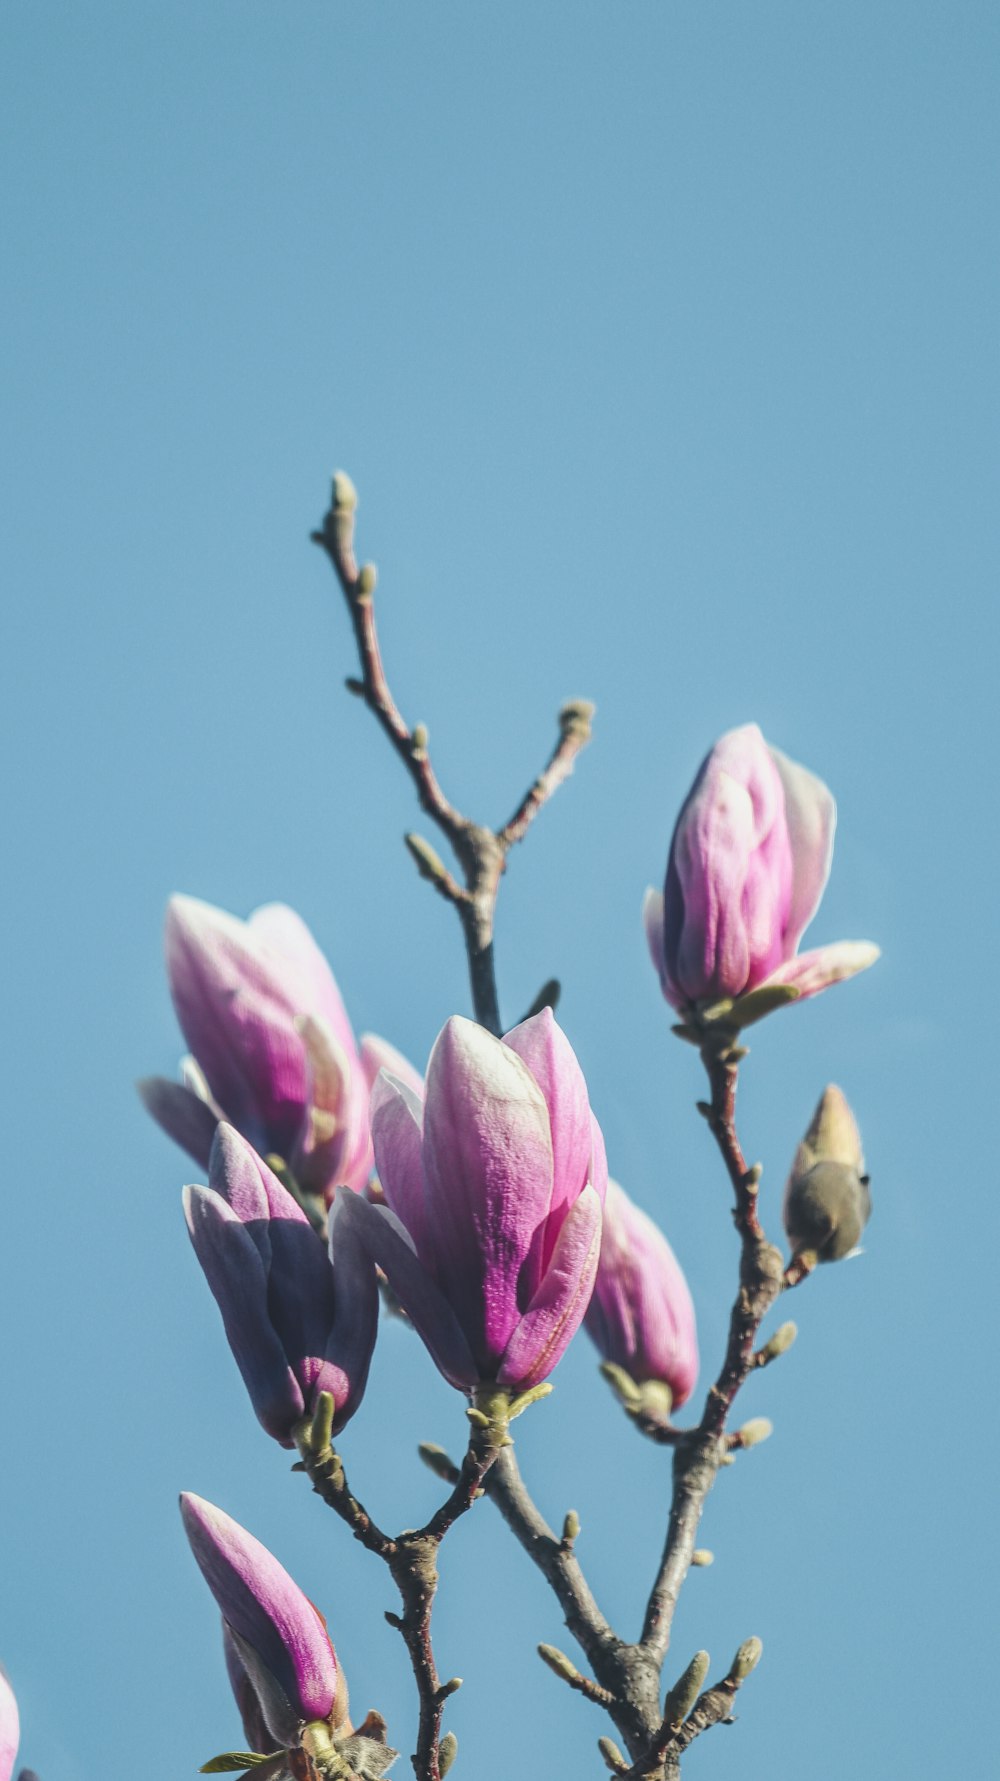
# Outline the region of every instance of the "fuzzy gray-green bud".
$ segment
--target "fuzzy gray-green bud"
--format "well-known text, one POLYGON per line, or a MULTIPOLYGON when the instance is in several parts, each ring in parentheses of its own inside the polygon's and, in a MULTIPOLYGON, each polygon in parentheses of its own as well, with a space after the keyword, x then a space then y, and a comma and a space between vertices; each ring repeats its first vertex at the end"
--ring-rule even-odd
POLYGON ((579 1515, 575 1510, 571 1509, 565 1514, 562 1533, 562 1541, 564 1545, 572 1545, 579 1535, 581 1526, 579 1515))
POLYGON ((620 1774, 625 1772, 629 1766, 621 1750, 614 1740, 607 1736, 602 1736, 598 1741, 598 1749, 609 1771, 620 1774))
POLYGON ((457 1754, 458 1744, 457 1735, 452 1731, 448 1731, 441 1740, 438 1749, 438 1766, 440 1777, 444 1777, 452 1765, 457 1754))
POLYGON ((812 1254, 822 1263, 842 1259, 856 1249, 871 1212, 871 1198, 859 1131, 848 1102, 839 1088, 831 1084, 823 1092, 808 1131, 798 1148, 787 1183, 783 1211, 784 1223, 794 1257, 812 1254))
POLYGON ((542 1643, 537 1646, 538 1654, 550 1669, 563 1680, 571 1683, 579 1678, 579 1672, 576 1667, 566 1655, 557 1648, 549 1644, 542 1643))
POLYGON ((763 1649, 761 1638, 752 1636, 740 1645, 729 1672, 730 1679, 737 1683, 742 1683, 760 1661, 763 1649))
POLYGON ((682 1723, 693 1707, 699 1695, 709 1668, 710 1659, 707 1651, 702 1650, 696 1653, 685 1670, 666 1696, 664 1704, 664 1720, 666 1724, 674 1725, 682 1723))

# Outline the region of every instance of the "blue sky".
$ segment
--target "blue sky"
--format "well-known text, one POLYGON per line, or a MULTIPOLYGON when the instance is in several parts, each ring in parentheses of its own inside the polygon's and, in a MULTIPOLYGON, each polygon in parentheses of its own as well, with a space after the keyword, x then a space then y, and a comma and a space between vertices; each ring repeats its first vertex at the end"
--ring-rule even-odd
MULTIPOLYGON (((698 1060, 674 1039, 640 938, 640 894, 661 873, 675 810, 714 735, 747 719, 830 782, 841 808, 833 878, 809 939, 875 938, 885 958, 866 978, 765 1023, 745 1067, 740 1122, 774 1232, 786 1166, 825 1081, 841 1083, 861 1120, 876 1201, 864 1259, 825 1272, 795 1297, 800 1342, 744 1398, 777 1432, 718 1482, 703 1529, 717 1564, 690 1579, 677 1622, 675 1670, 704 1645, 721 1668, 751 1632, 766 1646, 734 1727, 701 1740, 684 1773, 832 1777, 983 1773, 992 1730, 965 1702, 992 1636, 994 1268, 995 744, 998 401, 998 14, 976 3, 507 5, 9 0, 0 19, 3 137, 4 828, 3 953, 5 1132, 2 1655, 23 1705, 23 1759, 49 1781, 123 1772, 176 1781, 237 1737, 210 1600, 183 1541, 174 1498, 188 1488, 217 1501, 272 1547, 329 1615, 358 1708, 380 1706, 405 1753, 413 1707, 385 1578, 314 1499, 254 1422, 182 1227, 178 1190, 190 1167, 141 1115, 132 1079, 174 1065, 180 1046, 159 962, 163 903, 178 888, 242 913, 275 896, 298 907, 325 946, 354 1017, 422 1061, 445 1017, 468 1006, 456 925, 405 857, 410 790, 367 714, 341 691, 352 649, 329 569, 307 541, 339 464, 361 489, 360 549, 379 563, 383 646, 403 709, 426 723, 445 788, 477 818, 503 820, 546 754, 566 695, 596 699, 595 743, 510 866, 496 936, 502 1005, 513 1022, 549 974, 565 981, 561 1017, 583 1061, 616 1174, 666 1228, 693 1283, 707 1374, 720 1356, 736 1261, 725 1183, 698 1118, 698 1060)), ((535 1642, 569 1643, 554 1604, 483 1504, 446 1545, 437 1626, 441 1670, 467 1679, 448 1711, 468 1774, 594 1772, 600 1717, 541 1668, 535 1642)), ((666 1514, 667 1466, 621 1419, 580 1338, 518 1444, 546 1512, 580 1511, 582 1558, 612 1618, 635 1630, 666 1514)), ((367 1401, 342 1443, 352 1478, 384 1523, 414 1524, 437 1499, 415 1442, 461 1443, 462 1407, 403 1329, 385 1330, 367 1401)))

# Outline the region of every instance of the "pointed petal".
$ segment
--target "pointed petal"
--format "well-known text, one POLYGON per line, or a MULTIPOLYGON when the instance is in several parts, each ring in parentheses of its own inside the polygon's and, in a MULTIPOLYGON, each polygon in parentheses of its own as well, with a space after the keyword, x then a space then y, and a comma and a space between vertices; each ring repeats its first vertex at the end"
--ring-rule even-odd
POLYGON ((263 1149, 289 1158, 298 1140, 304 1116, 308 1085, 304 1047, 293 1026, 297 1003, 283 978, 277 955, 267 952, 245 923, 194 898, 176 896, 169 902, 166 926, 167 967, 172 997, 184 1035, 203 1070, 213 1096, 237 1126, 263 1149))
POLYGON ((422 1157, 422 1103, 402 1081, 384 1073, 379 1076, 372 1092, 372 1131, 377 1171, 387 1203, 407 1229, 419 1254, 426 1234, 426 1205, 422 1157))
POLYGON ((337 1434, 358 1408, 365 1389, 378 1329, 378 1288, 374 1262, 362 1240, 357 1225, 341 1213, 345 1201, 355 1197, 349 1188, 338 1188, 331 1209, 329 1249, 334 1281, 334 1313, 327 1340, 324 1362, 313 1388, 315 1394, 330 1389, 337 1407, 333 1430, 337 1434))
POLYGON ((510 1340, 497 1376, 499 1383, 525 1389, 545 1379, 556 1365, 584 1316, 594 1285, 601 1240, 602 1216, 601 1201, 593 1188, 587 1186, 565 1220, 549 1268, 533 1300, 510 1340))
POLYGON ((398 1049, 377 1035, 365 1033, 362 1037, 360 1045, 362 1065, 370 1090, 374 1088, 375 1080, 382 1069, 402 1083, 422 1102, 424 1093, 424 1080, 419 1072, 398 1049))
POLYGON ((6 1674, 0 1666, 0 1781, 9 1781, 17 1751, 20 1735, 19 1715, 16 1699, 6 1674))
POLYGON ((268 1313, 267 1272, 256 1242, 220 1195, 208 1188, 191 1185, 184 1190, 184 1208, 191 1241, 220 1310, 228 1340, 257 1415, 266 1431, 286 1447, 292 1447, 291 1429, 305 1410, 302 1393, 268 1313))
POLYGON ((770 974, 784 956, 783 940, 791 894, 792 862, 780 775, 757 725, 749 724, 724 734, 705 759, 679 817, 672 838, 664 894, 664 946, 667 976, 685 1002, 740 994, 770 974))
POLYGON ((788 958, 795 952, 802 934, 816 912, 829 875, 836 822, 836 804, 832 794, 822 780, 772 746, 770 751, 782 782, 785 802, 785 816, 792 852, 792 881, 791 902, 785 929, 785 954, 788 958))
MULTIPOLYGON (((295 1201, 249 1144, 231 1126, 220 1126, 212 1159, 210 1183, 235 1214, 260 1254, 266 1277, 266 1313, 307 1405, 325 1385, 317 1384, 325 1364, 335 1313, 335 1292, 333 1272, 327 1250, 295 1201)), ((339 1406, 345 1394, 343 1383, 334 1393, 339 1406)))
POLYGON ((576 1055, 549 1006, 507 1033, 503 1042, 524 1061, 541 1091, 548 1110, 553 1160, 553 1187, 548 1213, 540 1229, 544 1239, 534 1247, 522 1279, 522 1294, 532 1297, 551 1257, 566 1212, 591 1177, 593 1141, 593 1127, 586 1083, 576 1055))
POLYGON ((218 1119, 209 1106, 186 1086, 161 1077, 149 1077, 141 1080, 135 1085, 146 1109, 166 1133, 203 1167, 207 1168, 218 1119))
POLYGON ((672 984, 667 970, 664 935, 664 897, 662 892, 647 886, 642 905, 642 919, 651 960, 658 977, 664 997, 676 1008, 683 1006, 684 1000, 683 994, 672 984))
MULTIPOLYGON (((282 1566, 264 1546, 224 1512, 199 1497, 184 1492, 180 1499, 183 1521, 195 1557, 221 1611, 235 1635, 253 1649, 301 1717, 308 1720, 329 1717, 337 1692, 338 1668, 334 1650, 319 1614, 282 1566)), ((246 1650, 239 1646, 241 1660, 247 1668, 246 1650)))
POLYGON ((370 1257, 384 1273, 444 1377, 460 1390, 472 1390, 481 1374, 452 1308, 419 1262, 406 1229, 387 1207, 377 1207, 358 1195, 340 1195, 337 1213, 337 1236, 339 1242, 342 1220, 353 1224, 370 1257))
POLYGON ((471 1020, 452 1016, 436 1042, 429 1061, 424 1109, 423 1166, 427 1200, 428 1246, 433 1241, 434 1275, 453 1308, 486 1377, 501 1357, 530 1295, 522 1295, 522 1270, 535 1245, 537 1229, 547 1216, 553 1192, 553 1161, 548 1112, 542 1092, 518 1055, 471 1020))
POLYGON ((591 1113, 591 1124, 592 1144, 591 1163, 588 1181, 597 1193, 602 1206, 605 1202, 609 1180, 606 1149, 602 1131, 595 1115, 591 1113))
POLYGON ((799 989, 799 999, 806 999, 839 982, 847 979, 870 967, 881 956, 879 947, 869 942, 844 941, 827 945, 793 958, 779 968, 767 981, 779 984, 787 984, 799 989))
POLYGON ((694 1308, 687 1282, 669 1243, 659 1227, 612 1180, 605 1205, 601 1250, 594 1292, 585 1317, 586 1328, 604 1358, 623 1368, 638 1383, 659 1379, 670 1387, 675 1406, 689 1398, 697 1377, 698 1357, 694 1308))
POLYGON ((260 907, 251 914, 247 925, 253 937, 261 941, 292 970, 298 989, 295 999, 300 1012, 316 1014, 328 1024, 336 1041, 354 1064, 357 1054, 355 1038, 341 995, 328 962, 306 924, 294 910, 282 903, 272 903, 260 907))

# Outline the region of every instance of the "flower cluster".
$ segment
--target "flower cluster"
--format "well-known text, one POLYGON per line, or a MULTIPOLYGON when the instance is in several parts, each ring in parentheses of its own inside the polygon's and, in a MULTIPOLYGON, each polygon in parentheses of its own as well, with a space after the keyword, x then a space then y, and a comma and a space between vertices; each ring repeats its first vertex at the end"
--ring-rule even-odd
MULTIPOLYGON (((186 1224, 258 1419, 276 1442, 305 1452, 318 1422, 337 1433, 362 1403, 377 1331, 380 1274, 445 1378, 471 1400, 474 1421, 484 1403, 511 1415, 544 1385, 582 1323, 635 1405, 670 1414, 692 1395, 699 1365, 694 1309, 684 1274, 665 1235, 608 1174, 605 1146, 578 1059, 548 1007, 499 1038, 459 1015, 449 1019, 432 1048, 424 1080, 385 1040, 356 1040, 330 968, 300 918, 280 904, 259 909, 246 923, 186 896, 172 899, 166 920, 169 989, 190 1051, 179 1084, 155 1077, 140 1086, 149 1111, 208 1171, 208 1183, 184 1189, 186 1224)), ((797 952, 829 873, 836 807, 825 785, 746 726, 721 737, 702 766, 674 828, 663 893, 648 892, 645 925, 661 987, 691 1038, 721 1019, 735 1029, 786 999, 809 996, 872 963, 877 949, 853 941, 797 952)), ((188 1494, 180 1500, 189 1543, 222 1612, 226 1663, 248 1742, 259 1758, 305 1751, 318 1775, 338 1774, 337 1742, 353 1738, 342 1671, 323 1619, 265 1547, 220 1510, 188 1494)), ((855 1247, 871 1207, 857 1127, 841 1091, 828 1087, 792 1166, 784 1212, 794 1259, 835 1260, 855 1247)), ((18 1734, 13 1696, 0 1676, 0 1781, 7 1781, 18 1734)), ((377 1740, 364 1772, 379 1775, 395 1754, 377 1740)))

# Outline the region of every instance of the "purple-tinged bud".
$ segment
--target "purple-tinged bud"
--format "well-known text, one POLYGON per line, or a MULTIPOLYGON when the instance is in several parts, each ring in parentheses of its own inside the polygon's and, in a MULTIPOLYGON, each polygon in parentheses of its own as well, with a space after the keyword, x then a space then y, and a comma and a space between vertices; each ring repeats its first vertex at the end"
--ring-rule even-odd
POLYGON ((212 1150, 209 1187, 189 1186, 184 1193, 185 1213, 193 1246, 221 1311, 227 1335, 257 1415, 265 1429, 284 1446, 292 1448, 295 1423, 313 1410, 320 1392, 330 1392, 336 1405, 335 1430, 341 1428, 360 1405, 377 1331, 378 1299, 374 1267, 353 1226, 339 1216, 343 1200, 357 1196, 339 1189, 331 1218, 329 1249, 315 1233, 300 1208, 251 1146, 230 1125, 220 1125, 212 1150))
POLYGON ((205 1166, 216 1124, 224 1117, 263 1154, 279 1156, 304 1192, 330 1200, 337 1185, 363 1190, 372 1168, 369 1110, 371 1066, 363 1061, 331 970, 304 923, 292 910, 278 903, 262 907, 245 922, 194 898, 175 895, 168 905, 166 928, 167 969, 174 1005, 194 1058, 185 1061, 182 1084, 151 1077, 138 1085, 147 1108, 168 1133, 205 1166))
POLYGON ((529 1390, 548 1377, 581 1321, 592 1290, 600 1242, 601 1209, 607 1182, 604 1148, 578 1061, 548 1008, 499 1040, 461 1016, 448 1020, 431 1053, 423 1102, 398 1080, 382 1075, 373 1094, 373 1132, 377 1169, 387 1204, 376 1207, 355 1196, 343 1211, 359 1229, 446 1379, 468 1393, 489 1381, 511 1392, 529 1390))
POLYGON ((880 954, 869 942, 841 942, 798 956, 797 946, 819 903, 830 870, 836 814, 834 798, 820 779, 767 744, 755 723, 725 733, 704 761, 678 819, 671 843, 664 892, 648 891, 644 911, 649 947, 666 999, 683 1014, 734 1000, 733 1022, 738 1025, 739 999, 763 985, 786 989, 803 999, 871 965, 880 954))
POLYGON ((871 1196, 858 1127, 845 1096, 836 1085, 828 1085, 819 1101, 808 1131, 796 1153, 784 1195, 783 1220, 794 1258, 810 1255, 821 1263, 842 1259, 856 1250, 871 1213, 871 1196))
POLYGON ((10 1781, 20 1739, 20 1726, 17 1702, 5 1671, 0 1666, 0 1781, 10 1781))
POLYGON ((228 1515, 198 1496, 184 1492, 180 1499, 182 1517, 192 1551, 222 1613, 231 1646, 258 1699, 265 1728, 279 1749, 296 1744, 301 1723, 320 1720, 336 1728, 346 1710, 337 1658, 322 1616, 271 1553, 228 1515))
POLYGON ((674 1408, 684 1403, 692 1393, 698 1373, 698 1352, 694 1308, 687 1282, 669 1242, 654 1222, 634 1204, 616 1181, 609 1180, 604 1212, 601 1250, 594 1292, 585 1319, 585 1327, 605 1360, 620 1368, 638 1385, 655 1382, 667 1386, 674 1408))

